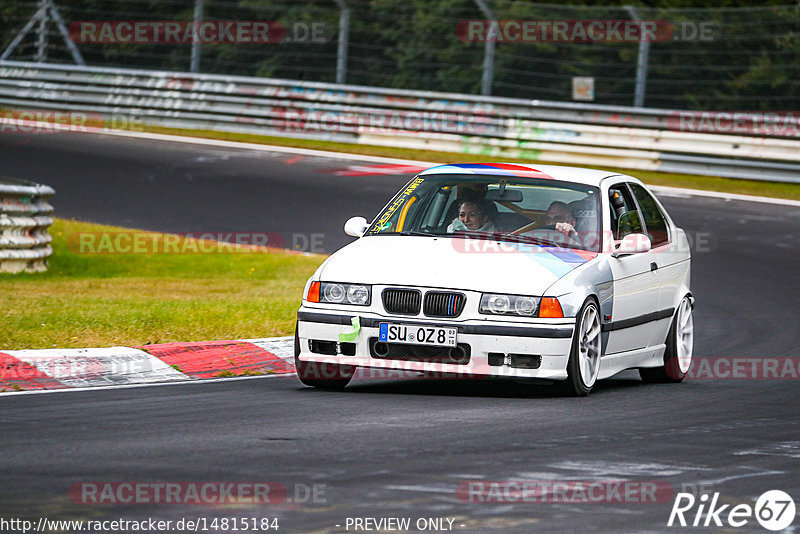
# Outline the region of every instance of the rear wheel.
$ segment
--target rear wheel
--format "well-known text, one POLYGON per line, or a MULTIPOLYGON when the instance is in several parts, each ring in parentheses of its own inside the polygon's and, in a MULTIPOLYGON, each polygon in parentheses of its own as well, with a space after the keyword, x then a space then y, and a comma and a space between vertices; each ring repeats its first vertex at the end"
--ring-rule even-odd
POLYGON ((670 382, 677 383, 684 379, 691 365, 693 350, 693 323, 691 302, 689 296, 685 296, 679 306, 667 337, 664 358, 664 365, 654 368, 643 368, 639 370, 641 378, 647 382, 657 382, 661 383, 670 382))
POLYGON ((307 362, 299 360, 300 349, 300 345, 298 333, 296 328, 294 345, 295 353, 295 364, 297 375, 301 382, 308 386, 324 389, 333 389, 340 390, 346 387, 353 377, 356 367, 352 366, 327 363, 307 362))
POLYGON ((563 385, 565 393, 575 396, 586 396, 592 389, 599 375, 601 348, 601 330, 599 308, 593 299, 588 299, 582 307, 577 316, 574 336, 570 356, 567 367, 568 378, 563 385))

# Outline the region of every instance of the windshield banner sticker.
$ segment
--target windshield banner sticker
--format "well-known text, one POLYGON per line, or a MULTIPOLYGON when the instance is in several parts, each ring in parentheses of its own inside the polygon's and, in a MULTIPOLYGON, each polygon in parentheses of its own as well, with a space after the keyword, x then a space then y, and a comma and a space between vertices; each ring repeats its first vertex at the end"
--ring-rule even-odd
POLYGON ((424 182, 425 178, 415 178, 409 185, 387 209, 373 226, 371 233, 378 233, 391 227, 391 223, 386 224, 392 216, 408 199, 411 194, 415 191, 418 186, 424 182))

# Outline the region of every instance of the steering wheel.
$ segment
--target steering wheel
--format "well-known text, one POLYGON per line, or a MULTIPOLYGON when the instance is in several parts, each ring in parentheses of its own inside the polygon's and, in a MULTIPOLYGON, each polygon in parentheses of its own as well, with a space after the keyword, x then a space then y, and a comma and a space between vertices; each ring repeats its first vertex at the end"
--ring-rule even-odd
POLYGON ((538 223, 534 221, 534 222, 529 223, 520 228, 517 229, 511 232, 508 233, 511 235, 518 235, 527 231, 529 231, 537 228, 538 227, 538 223))

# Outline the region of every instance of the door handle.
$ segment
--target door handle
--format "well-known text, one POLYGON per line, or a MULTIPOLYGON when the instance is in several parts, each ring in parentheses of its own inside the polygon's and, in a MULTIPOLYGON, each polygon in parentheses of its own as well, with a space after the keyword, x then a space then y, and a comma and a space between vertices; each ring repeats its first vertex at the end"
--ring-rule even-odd
POLYGON ((651 262, 650 267, 651 272, 654 271, 655 271, 659 268, 658 267, 657 263, 653 262, 651 262))

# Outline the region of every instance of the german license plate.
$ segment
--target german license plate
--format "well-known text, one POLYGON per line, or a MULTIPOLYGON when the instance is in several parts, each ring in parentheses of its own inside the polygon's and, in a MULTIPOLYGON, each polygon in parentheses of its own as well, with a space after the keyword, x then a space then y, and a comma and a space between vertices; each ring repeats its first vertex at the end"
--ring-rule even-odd
POLYGON ((457 327, 444 327, 390 323, 379 323, 379 341, 383 342, 435 346, 455 347, 457 344, 457 327))

